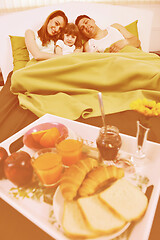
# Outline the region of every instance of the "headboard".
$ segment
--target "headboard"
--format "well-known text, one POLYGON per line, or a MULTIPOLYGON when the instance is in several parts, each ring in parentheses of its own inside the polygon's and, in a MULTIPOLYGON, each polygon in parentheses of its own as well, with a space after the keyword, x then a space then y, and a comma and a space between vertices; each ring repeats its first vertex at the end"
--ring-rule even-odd
POLYGON ((26 29, 30 28, 37 31, 44 22, 46 18, 52 11, 57 10, 63 10, 66 14, 70 22, 74 22, 77 16, 81 14, 86 14, 95 19, 98 25, 103 28, 113 23, 119 23, 125 26, 126 25, 138 19, 138 26, 139 36, 142 46, 142 50, 149 52, 150 37, 152 24, 153 14, 151 11, 129 7, 114 5, 98 3, 74 2, 64 3, 54 4, 50 6, 44 7, 18 12, 16 12, 0 16, 0 24, 1 28, 0 35, 0 66, 5 84, 8 75, 13 69, 13 65, 12 52, 10 40, 9 35, 18 36, 24 36, 26 29))

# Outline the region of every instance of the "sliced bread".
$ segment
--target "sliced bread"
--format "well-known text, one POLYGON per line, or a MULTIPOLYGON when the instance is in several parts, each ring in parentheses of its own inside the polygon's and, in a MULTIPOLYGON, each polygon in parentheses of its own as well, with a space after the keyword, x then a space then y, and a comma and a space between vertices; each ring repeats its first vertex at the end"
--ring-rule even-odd
POLYGON ((79 207, 77 203, 77 201, 65 201, 64 206, 64 208, 62 220, 62 228, 63 228, 65 233, 70 237, 79 238, 92 238, 97 236, 97 234, 88 228, 86 223, 83 217, 79 207))
POLYGON ((98 195, 94 195, 92 196, 83 198, 79 198, 77 201, 79 206, 90 229, 96 232, 100 235, 103 234, 110 234, 115 232, 121 229, 125 224, 127 222, 117 216, 114 212, 109 209, 107 205, 102 202, 98 197, 98 195))
POLYGON ((129 221, 133 221, 139 219, 144 214, 148 204, 148 200, 144 193, 136 186, 134 185, 126 179, 122 178, 113 183, 111 186, 99 194, 99 198, 124 219, 124 220, 129 221))

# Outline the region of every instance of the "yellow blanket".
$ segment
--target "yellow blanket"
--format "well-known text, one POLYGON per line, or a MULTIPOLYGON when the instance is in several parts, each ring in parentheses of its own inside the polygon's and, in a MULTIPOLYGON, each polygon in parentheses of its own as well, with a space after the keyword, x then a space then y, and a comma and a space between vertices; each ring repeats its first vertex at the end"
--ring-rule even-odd
POLYGON ((20 70, 15 71, 12 77, 11 91, 15 94, 18 94, 19 101, 21 106, 30 110, 40 117, 46 113, 48 113, 74 120, 78 119, 81 115, 84 118, 94 117, 100 115, 100 111, 97 94, 100 91, 103 95, 105 114, 118 112, 130 109, 130 102, 136 99, 145 97, 159 101, 160 97, 160 57, 154 54, 150 54, 128 46, 123 49, 120 53, 80 53, 62 56, 56 58, 38 62, 35 64, 30 64, 26 67, 20 70))

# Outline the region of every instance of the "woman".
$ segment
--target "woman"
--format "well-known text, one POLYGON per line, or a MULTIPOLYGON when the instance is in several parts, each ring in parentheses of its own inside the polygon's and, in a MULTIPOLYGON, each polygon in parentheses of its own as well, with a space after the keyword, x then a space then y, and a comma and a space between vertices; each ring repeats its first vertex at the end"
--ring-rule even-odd
POLYGON ((96 25, 95 20, 91 18, 86 15, 82 15, 78 16, 75 22, 75 23, 78 27, 82 35, 86 38, 86 42, 84 45, 84 51, 89 52, 103 52, 108 48, 109 48, 109 52, 118 52, 124 47, 127 45, 131 45, 137 48, 140 46, 140 42, 138 38, 125 29, 126 28, 121 25, 117 23, 116 23, 110 26, 103 30, 96 25))
POLYGON ((26 31, 25 36, 25 42, 28 50, 31 54, 34 59, 38 60, 44 60, 52 58, 56 56, 54 53, 55 42, 58 40, 61 32, 65 27, 68 22, 68 20, 64 12, 60 10, 59 10, 52 12, 47 18, 45 22, 41 28, 36 32, 30 29, 26 31))
MULTIPOLYGON (((44 24, 37 33, 31 30, 27 30, 25 36, 26 46, 33 58, 37 60, 43 60, 55 57, 54 50, 54 46, 62 30, 66 25, 68 23, 68 19, 63 11, 58 10, 51 13, 47 18, 44 24)), ((13 95, 10 91, 11 82, 10 79, 10 74, 6 83, 3 88, 0 92, 0 105, 1 113, 0 124, 1 128, 0 141, 1 142, 29 124, 38 118, 38 117, 29 110, 23 109, 19 105, 19 103, 17 95, 13 95)))

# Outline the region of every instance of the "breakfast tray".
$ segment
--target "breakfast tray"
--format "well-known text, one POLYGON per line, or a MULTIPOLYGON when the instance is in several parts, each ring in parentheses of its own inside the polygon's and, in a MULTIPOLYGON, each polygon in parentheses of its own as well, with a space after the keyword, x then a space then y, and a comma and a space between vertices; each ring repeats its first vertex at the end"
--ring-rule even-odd
MULTIPOLYGON (((39 201, 28 198, 18 199, 14 197, 10 194, 10 189, 15 186, 7 179, 2 179, 0 182, 0 197, 18 211, 26 217, 36 225, 47 233, 52 237, 57 240, 65 240, 69 239, 62 232, 56 224, 50 221, 49 216, 52 210, 52 205, 47 204, 43 201, 39 201)), ((146 148, 146 152, 147 156, 150 160, 148 164, 147 163, 143 170, 143 175, 149 179, 149 186, 154 185, 151 193, 148 207, 144 217, 138 222, 134 226, 129 237, 129 240, 141 239, 142 240, 148 240, 156 208, 160 192, 160 179, 159 175, 160 163, 159 159, 160 153, 160 145, 149 141, 147 141, 146 148)), ((99 132, 99 128, 85 124, 63 118, 48 114, 46 114, 6 140, 0 144, 0 146, 5 148, 10 155, 10 145, 14 142, 21 138, 28 130, 37 125, 42 123, 49 122, 56 122, 64 124, 67 127, 83 138, 86 143, 88 142, 92 144, 92 147, 96 147, 96 140, 98 136, 99 132)), ((120 134, 122 139, 122 144, 121 151, 123 151, 131 154, 135 152, 136 148, 136 138, 126 135, 120 134)), ((21 148, 32 155, 34 153, 29 150, 25 145, 21 148)), ((109 239, 104 236, 98 239, 109 239)))

